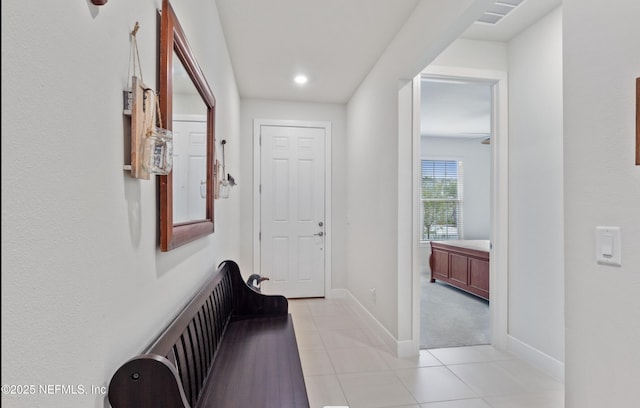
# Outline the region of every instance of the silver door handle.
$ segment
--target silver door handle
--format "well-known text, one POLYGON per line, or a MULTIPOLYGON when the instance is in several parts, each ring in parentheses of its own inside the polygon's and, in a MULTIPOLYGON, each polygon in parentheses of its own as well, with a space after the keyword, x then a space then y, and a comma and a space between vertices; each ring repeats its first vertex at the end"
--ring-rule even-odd
POLYGON ((322 231, 320 232, 312 235, 317 236, 318 236, 322 237, 324 234, 322 231))

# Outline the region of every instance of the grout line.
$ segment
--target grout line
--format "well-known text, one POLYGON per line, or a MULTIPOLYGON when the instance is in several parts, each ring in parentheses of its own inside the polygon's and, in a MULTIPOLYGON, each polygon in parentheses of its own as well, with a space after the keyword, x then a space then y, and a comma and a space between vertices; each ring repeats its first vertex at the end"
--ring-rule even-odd
MULTIPOLYGON (((387 349, 381 350, 378 345, 373 345, 372 338, 367 337, 370 332, 376 334, 370 328, 366 321, 362 321, 357 314, 353 317, 364 325, 351 328, 321 329, 317 326, 316 318, 325 318, 329 316, 340 316, 339 314, 315 316, 308 308, 309 313, 300 317, 314 324, 320 340, 320 347, 315 350, 324 352, 334 373, 326 374, 304 375, 308 378, 321 376, 337 380, 338 386, 343 399, 349 404, 350 402, 347 396, 341 377, 347 376, 351 378, 359 375, 370 375, 378 373, 392 374, 393 376, 412 397, 417 405, 420 405, 416 397, 398 375, 403 370, 419 370, 425 368, 444 367, 473 393, 473 397, 460 399, 476 399, 483 402, 489 407, 495 407, 486 399, 488 395, 483 395, 452 370, 453 367, 463 365, 478 365, 482 364, 495 366, 506 375, 522 386, 524 381, 500 366, 499 362, 508 361, 517 361, 531 367, 526 361, 507 353, 492 354, 492 350, 486 347, 490 347, 498 351, 495 347, 488 345, 449 347, 442 347, 442 349, 453 348, 473 350, 471 359, 477 353, 481 361, 457 362, 448 365, 432 351, 438 349, 424 349, 435 362, 439 362, 441 365, 429 366, 401 367, 395 367, 380 355, 388 369, 381 370, 338 373, 336 367, 327 347, 327 340, 321 334, 336 333, 358 329, 364 333, 366 344, 349 344, 349 346, 330 350, 359 349, 364 348, 374 350, 378 355, 387 349)), ((539 395, 542 391, 526 391, 531 395, 539 395)), ((538 370, 533 370, 545 377, 552 378, 538 370)))

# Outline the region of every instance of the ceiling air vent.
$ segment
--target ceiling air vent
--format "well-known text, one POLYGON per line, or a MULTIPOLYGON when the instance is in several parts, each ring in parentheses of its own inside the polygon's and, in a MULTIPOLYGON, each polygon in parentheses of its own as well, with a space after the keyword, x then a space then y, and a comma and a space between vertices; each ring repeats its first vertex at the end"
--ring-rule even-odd
POLYGON ((494 25, 501 21, 506 15, 512 11, 526 0, 499 0, 501 1, 496 1, 494 5, 487 10, 477 21, 477 22, 494 25))

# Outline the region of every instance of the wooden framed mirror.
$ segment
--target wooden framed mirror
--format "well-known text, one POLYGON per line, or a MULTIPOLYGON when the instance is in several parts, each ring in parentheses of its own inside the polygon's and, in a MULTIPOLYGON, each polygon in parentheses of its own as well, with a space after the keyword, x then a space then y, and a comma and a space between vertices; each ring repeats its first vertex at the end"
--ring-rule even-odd
POLYGON ((640 165, 640 76, 636 80, 636 165, 640 165))
POLYGON ((198 63, 190 47, 184 32, 171 5, 168 0, 163 0, 160 18, 159 104, 161 117, 164 127, 173 130, 174 157, 172 173, 165 176, 159 176, 160 203, 160 251, 168 251, 214 232, 214 204, 213 187, 215 176, 214 162, 215 130, 215 98, 198 63), (199 118, 200 127, 194 130, 181 130, 176 120, 178 118, 199 118), (182 145, 190 145, 194 148, 182 149, 182 145))

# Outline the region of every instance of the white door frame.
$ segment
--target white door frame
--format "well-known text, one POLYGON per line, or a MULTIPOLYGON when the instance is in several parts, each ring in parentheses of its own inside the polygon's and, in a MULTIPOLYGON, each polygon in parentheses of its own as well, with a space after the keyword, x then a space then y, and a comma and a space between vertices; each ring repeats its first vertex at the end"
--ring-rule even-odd
MULTIPOLYGON (((491 176, 491 238, 492 248, 490 268, 490 285, 491 345, 506 351, 508 334, 508 166, 508 93, 507 72, 500 71, 453 67, 430 66, 414 79, 413 112, 413 122, 412 165, 414 186, 411 190, 413 217, 411 224, 404 229, 414 237, 412 248, 412 278, 411 315, 398 315, 400 326, 411 326, 411 335, 407 342, 399 338, 398 355, 416 355, 420 348, 420 241, 418 231, 420 216, 418 203, 420 196, 419 180, 420 164, 420 132, 419 125, 420 107, 419 82, 422 76, 431 77, 488 81, 493 82, 492 136, 491 145, 492 153, 491 176)), ((399 310, 407 310, 406 306, 401 308, 404 294, 398 292, 399 310)))
POLYGON ((262 126, 275 126, 309 128, 322 128, 325 132, 325 183, 324 187, 325 213, 324 223, 325 243, 324 248, 325 280, 324 291, 325 297, 329 296, 331 289, 331 254, 332 230, 331 183, 332 177, 331 154, 331 122, 266 119, 254 119, 253 124, 253 269, 254 273, 260 274, 261 247, 260 243, 261 207, 260 187, 261 179, 261 154, 260 135, 262 126))

